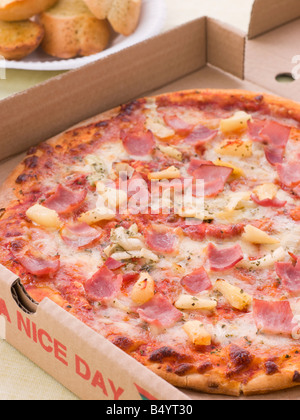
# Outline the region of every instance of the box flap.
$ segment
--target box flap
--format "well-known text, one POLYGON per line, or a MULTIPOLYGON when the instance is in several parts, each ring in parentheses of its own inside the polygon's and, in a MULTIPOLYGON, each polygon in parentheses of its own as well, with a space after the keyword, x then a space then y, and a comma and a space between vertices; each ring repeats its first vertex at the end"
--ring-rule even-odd
POLYGON ((0 264, 0 315, 6 319, 6 341, 17 349, 51 375, 75 394, 86 400, 115 400, 139 400, 143 399, 180 400, 189 400, 187 396, 138 362, 49 299, 45 298, 40 304, 35 303, 25 291, 18 277, 0 264))
POLYGON ((244 56, 246 35, 241 31, 228 25, 211 18, 207 18, 207 62, 242 79, 244 78, 244 56))
POLYGON ((245 78, 253 83, 260 84, 277 95, 299 101, 300 97, 300 75, 293 80, 292 75, 298 73, 295 71, 299 66, 300 56, 296 56, 297 51, 299 55, 300 21, 299 19, 251 40, 247 40, 246 44, 245 67, 245 78), (279 75, 286 75, 290 77, 286 79, 292 81, 283 83, 277 80, 279 75))
POLYGON ((284 24, 292 21, 300 17, 300 0, 255 0, 253 4, 249 27, 248 32, 248 38, 252 39, 262 34, 278 27, 284 24))

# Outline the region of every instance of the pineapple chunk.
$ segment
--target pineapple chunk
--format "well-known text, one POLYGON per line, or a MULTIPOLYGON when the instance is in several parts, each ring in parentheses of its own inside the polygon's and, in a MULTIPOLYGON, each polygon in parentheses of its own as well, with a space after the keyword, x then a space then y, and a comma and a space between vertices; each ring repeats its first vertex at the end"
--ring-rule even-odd
POLYGON ((241 191, 243 192, 236 192, 228 193, 229 199, 228 203, 226 207, 226 210, 230 212, 231 211, 238 210, 244 208, 248 203, 250 199, 251 193, 246 191, 241 191))
POLYGON ((174 130, 169 127, 165 125, 162 119, 158 119, 156 116, 151 116, 151 118, 147 118, 146 122, 146 126, 148 130, 150 130, 153 134, 161 139, 164 139, 169 138, 175 135, 175 134, 174 130))
POLYGON ((165 146, 159 145, 158 147, 161 152, 166 155, 179 161, 182 161, 182 153, 174 147, 170 146, 165 146))
POLYGON ((122 311, 128 314, 130 314, 132 312, 129 306, 124 305, 119 299, 114 299, 112 302, 113 307, 114 307, 121 310, 122 311))
POLYGON ((238 210, 234 209, 232 210, 225 210, 216 214, 215 217, 221 220, 225 220, 226 222, 230 222, 235 223, 243 218, 243 212, 242 210, 238 210))
POLYGON ((233 169, 232 176, 234 176, 236 178, 244 177, 245 176, 245 172, 240 168, 236 166, 231 163, 222 161, 223 160, 219 159, 213 163, 217 166, 223 166, 228 167, 233 169))
POLYGON ((129 163, 118 162, 114 164, 114 169, 117 174, 124 173, 126 173, 129 179, 131 179, 134 173, 135 169, 128 164, 129 163))
POLYGON ((241 157, 245 158, 246 157, 251 157, 252 155, 252 141, 243 141, 238 139, 232 140, 228 139, 221 142, 221 143, 215 150, 217 154, 229 156, 241 157))
POLYGON ((103 182, 99 181, 96 185, 97 191, 101 196, 106 207, 107 206, 115 210, 119 207, 120 207, 127 202, 127 193, 124 191, 120 189, 111 188, 106 186, 103 182))
POLYGON ((152 277, 148 273, 144 272, 142 272, 139 277, 137 281, 134 285, 131 294, 131 298, 133 302, 139 305, 142 305, 147 302, 154 296, 155 284, 155 283, 152 277))
MULTIPOLYGON (((135 258, 139 258, 137 259, 143 258, 150 261, 157 262, 159 259, 159 257, 151 251, 145 248, 140 249, 142 250, 124 251, 116 252, 112 254, 111 255, 112 258, 118 261, 120 261, 125 260, 123 261, 129 260, 135 258)), ((109 249, 106 251, 109 252, 109 249)))
POLYGON ((276 238, 272 237, 265 232, 251 225, 247 225, 244 230, 242 237, 243 240, 256 244, 277 244, 281 242, 276 238))
POLYGON ((55 210, 49 209, 39 204, 35 204, 26 211, 26 216, 31 220, 37 224, 48 228, 56 228, 56 229, 60 228, 62 223, 61 222, 59 218, 58 214, 55 210))
POLYGON ((239 111, 241 112, 236 112, 233 116, 227 119, 224 119, 220 121, 220 127, 221 131, 225 134, 232 132, 240 131, 243 130, 247 129, 248 125, 248 121, 252 120, 252 116, 243 111, 239 111))
POLYGON ((148 179, 151 180, 173 179, 175 179, 181 178, 181 173, 179 169, 173 166, 171 166, 165 170, 158 172, 153 172, 148 174, 148 179))
POLYGON ((202 220, 205 218, 204 210, 199 206, 191 204, 184 207, 179 208, 175 208, 175 213, 181 217, 184 218, 193 218, 197 219, 202 220))
POLYGON ((267 268, 273 267, 276 262, 278 262, 283 261, 286 257, 286 253, 283 247, 279 247, 277 250, 257 260, 247 260, 245 259, 239 263, 238 263, 237 267, 239 267, 254 270, 261 270, 267 268))
POLYGON ((97 208, 93 209, 81 214, 78 219, 78 221, 86 223, 90 225, 97 223, 104 220, 111 220, 116 216, 115 212, 110 209, 104 207, 102 208, 97 208))
POLYGON ((272 183, 267 183, 256 187, 253 191, 253 193, 257 196, 259 200, 263 201, 264 200, 270 199, 271 200, 275 198, 277 193, 279 189, 279 187, 272 183))
POLYGON ((211 334, 208 332, 200 321, 187 321, 183 326, 183 328, 186 333, 191 341, 194 345, 204 346, 208 346, 211 345, 212 340, 211 338, 211 334))
POLYGON ((144 247, 144 243, 141 238, 143 237, 138 233, 138 228, 136 224, 133 224, 129 229, 125 230, 124 227, 119 227, 111 231, 111 241, 122 248, 126 251, 129 251, 140 250, 144 247))
POLYGON ((214 290, 220 292, 232 307, 241 311, 245 310, 251 305, 252 301, 252 297, 246 293, 241 289, 223 280, 220 279, 216 281, 214 286, 214 290))
POLYGON ((175 307, 178 309, 187 310, 207 310, 212 311, 216 309, 217 303, 216 301, 208 299, 199 298, 195 296, 182 294, 177 300, 175 303, 175 307))

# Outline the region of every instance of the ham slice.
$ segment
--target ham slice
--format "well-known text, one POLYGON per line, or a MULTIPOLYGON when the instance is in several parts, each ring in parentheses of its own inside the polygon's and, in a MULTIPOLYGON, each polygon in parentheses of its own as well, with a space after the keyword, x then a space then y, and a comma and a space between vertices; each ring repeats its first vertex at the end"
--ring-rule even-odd
POLYGON ((211 237, 219 239, 226 239, 241 235, 243 233, 245 225, 241 223, 230 225, 217 225, 204 223, 191 226, 183 227, 183 232, 193 240, 198 240, 202 241, 206 237, 211 237))
POLYGON ((81 248, 85 247, 89 245, 101 237, 101 232, 91 227, 85 223, 75 223, 73 224, 69 224, 65 225, 61 232, 61 236, 64 242, 70 246, 76 248, 81 248))
POLYGON ((267 160, 271 165, 276 166, 276 164, 280 164, 283 162, 284 156, 284 149, 280 148, 276 148, 269 146, 270 147, 265 147, 265 156, 267 160))
POLYGON ((239 262, 243 259, 243 253, 240 245, 238 244, 234 246, 228 248, 218 249, 213 243, 209 243, 207 250, 207 254, 211 270, 216 272, 229 270, 235 266, 239 262))
POLYGON ((152 133, 149 129, 147 132, 140 131, 134 132, 136 131, 128 132, 121 132, 121 138, 123 142, 124 147, 128 154, 135 156, 145 156, 152 153, 155 147, 155 141, 152 133))
POLYGON ((122 275, 115 275, 113 271, 109 270, 104 264, 90 279, 86 281, 84 287, 88 297, 91 301, 100 302, 104 302, 116 296, 120 290, 122 285, 123 277, 122 275))
POLYGON ((16 260, 30 273, 37 276, 47 276, 55 274, 60 269, 60 258, 58 254, 58 250, 54 242, 54 238, 52 234, 38 228, 33 228, 30 233, 30 237, 25 240, 17 240, 11 242, 10 250, 15 260, 16 260))
POLYGON ((204 144, 210 140, 211 140, 217 135, 218 131, 216 130, 212 130, 207 127, 202 125, 197 125, 194 129, 185 139, 185 143, 186 143, 197 146, 204 144))
POLYGON ((206 237, 211 237, 219 239, 223 239, 232 238, 240 235, 243 233, 245 225, 241 223, 237 223, 239 224, 228 225, 224 225, 216 224, 218 225, 210 224, 206 224, 206 237))
POLYGON ((150 248, 154 251, 163 254, 170 254, 176 252, 178 238, 176 234, 169 230, 165 229, 162 227, 158 228, 155 227, 148 229, 145 235, 145 239, 148 246, 150 248))
POLYGON ((42 204, 48 208, 54 210, 61 215, 69 213, 79 208, 84 201, 86 197, 87 192, 84 190, 78 189, 80 190, 74 190, 64 186, 60 184, 57 188, 53 195, 52 195, 42 204))
POLYGON ((266 121, 258 120, 248 121, 248 131, 250 136, 253 141, 257 141, 261 142, 264 141, 260 135, 261 130, 264 128, 265 122, 266 121))
POLYGON ((138 272, 131 272, 123 274, 123 279, 122 286, 126 288, 126 287, 131 285, 137 281, 140 275, 140 273, 138 272))
POLYGON ((110 257, 106 260, 105 265, 108 269, 113 271, 118 269, 122 267, 126 264, 116 260, 111 257, 110 257))
POLYGON ((186 235, 192 239, 195 240, 201 241, 205 239, 206 233, 206 224, 204 223, 200 223, 202 224, 198 224, 189 226, 183 228, 183 230, 185 234, 186 235))
POLYGON ((182 278, 181 282, 180 282, 187 292, 193 295, 195 295, 205 290, 211 289, 212 285, 207 273, 203 267, 201 267, 190 274, 182 278))
POLYGON ((194 178, 204 181, 204 192, 205 196, 210 197, 215 196, 224 190, 225 184, 232 173, 234 169, 227 167, 205 164, 196 169, 193 174, 194 178))
POLYGON ((152 299, 137 309, 138 314, 142 320, 150 324, 159 328, 167 328, 171 327, 178 321, 182 318, 182 313, 178 310, 170 303, 166 297, 161 294, 157 293, 152 299))
POLYGON ((271 165, 275 165, 283 162, 284 154, 286 145, 289 139, 291 128, 289 127, 274 121, 267 121, 256 120, 248 123, 249 130, 249 134, 252 140, 260 142, 267 144, 265 148, 265 152, 266 158, 271 165))
POLYGON ((260 120, 248 121, 248 131, 250 136, 252 140, 265 143, 273 147, 285 148, 290 136, 291 128, 277 122, 269 120, 264 121, 260 120))
POLYGON ((259 200, 259 198, 255 195, 257 194, 252 194, 251 197, 252 200, 257 204, 264 207, 270 207, 281 208, 285 206, 287 202, 286 201, 284 202, 277 199, 278 198, 259 200))
POLYGON ((287 335, 291 335, 294 325, 293 320, 294 316, 288 301, 275 301, 271 302, 259 300, 255 299, 253 303, 253 314, 256 325, 259 331, 265 333, 287 335))
POLYGON ((193 130, 194 126, 186 122, 179 117, 174 115, 165 115, 164 118, 165 123, 176 132, 176 134, 180 135, 181 136, 186 136, 193 130))
POLYGON ((298 184, 293 190, 293 192, 297 195, 295 196, 300 197, 300 184, 298 184))
POLYGON ((298 184, 300 183, 300 162, 298 161, 293 161, 283 164, 278 164, 277 166, 277 170, 280 180, 282 184, 288 187, 294 187, 298 184))
POLYGON ((296 294, 300 293, 300 259, 298 259, 296 265, 295 265, 291 263, 282 262, 276 263, 275 267, 277 275, 282 281, 284 287, 290 292, 296 294))
POLYGON ((206 165, 213 165, 213 162, 209 161, 207 161, 199 159, 191 159, 189 166, 187 170, 187 171, 189 175, 193 175, 195 171, 201 167, 201 166, 206 165))
POLYGON ((262 129, 259 134, 261 138, 265 140, 265 141, 273 146, 285 148, 286 145, 289 139, 291 128, 289 127, 274 121, 267 121, 262 129))
POLYGON ((22 266, 29 272, 34 275, 39 276, 45 276, 55 274, 58 270, 60 266, 60 260, 59 256, 51 257, 50 256, 46 257, 41 255, 35 255, 27 251, 26 253, 17 257, 17 259, 22 266))

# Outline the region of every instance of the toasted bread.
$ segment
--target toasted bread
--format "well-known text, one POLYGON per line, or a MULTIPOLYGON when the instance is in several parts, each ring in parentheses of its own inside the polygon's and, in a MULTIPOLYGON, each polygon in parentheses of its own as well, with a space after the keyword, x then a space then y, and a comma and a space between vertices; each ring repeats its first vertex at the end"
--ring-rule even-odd
POLYGON ((102 51, 108 44, 110 37, 110 29, 107 21, 97 19, 89 10, 82 0, 59 0, 55 6, 40 15, 40 21, 43 25, 45 29, 45 36, 42 43, 42 47, 47 54, 60 58, 68 59, 78 56, 88 56, 102 51))
POLYGON ((140 0, 84 0, 84 1, 91 11, 97 18, 102 19, 107 18, 110 23, 115 31, 125 36, 127 36, 133 33, 137 27, 141 11, 141 7, 142 1, 140 0))
POLYGON ((21 21, 26 20, 33 16, 42 12, 53 6, 58 0, 0 0, 0 20, 7 21, 21 21))
POLYGON ((44 28, 38 23, 27 20, 28 21, 12 22, 0 22, 0 55, 9 60, 20 60, 34 51, 40 44, 44 35, 44 28))

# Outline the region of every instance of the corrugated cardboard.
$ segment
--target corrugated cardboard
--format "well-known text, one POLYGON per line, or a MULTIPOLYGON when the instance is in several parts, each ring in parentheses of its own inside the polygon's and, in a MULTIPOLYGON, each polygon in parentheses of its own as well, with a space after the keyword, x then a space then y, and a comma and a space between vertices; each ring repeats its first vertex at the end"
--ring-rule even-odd
MULTIPOLYGON (((291 74, 294 66, 293 62, 293 58, 300 54, 299 42, 300 36, 300 18, 292 22, 251 40, 247 40, 246 44, 245 67, 245 78, 254 83, 261 83, 268 89, 280 95, 299 101, 300 97, 300 78, 290 83, 278 83, 276 77, 281 74, 291 74)), ((300 1, 297 3, 300 5, 300 1)))
MULTIPOLYGON (((264 73, 260 60, 269 54, 274 66, 280 62, 284 72, 289 64, 290 47, 294 34, 299 34, 296 22, 287 23, 291 20, 290 14, 282 13, 283 21, 278 16, 268 23, 267 13, 264 20, 260 20, 260 13, 265 4, 280 16, 286 1, 278 0, 255 1, 250 28, 251 37, 212 19, 201 18, 102 60, 48 81, 27 91, 0 102, 0 133, 1 157, 0 177, 2 181, 20 159, 27 148, 56 134, 93 115, 140 96, 184 89, 203 88, 217 88, 246 89, 260 92, 268 90, 288 96, 300 100, 299 81, 294 81, 292 93, 277 82, 274 86, 268 81, 269 73, 264 73), (277 30, 269 32, 272 27, 282 25, 277 30), (275 35, 280 30, 280 41, 275 35)), ((84 399, 152 399, 169 400, 192 399, 228 399, 232 398, 178 390, 164 381, 52 302, 47 299, 37 305, 26 293, 17 277, 6 269, 0 266, 0 318, 5 320, 6 340, 77 395, 84 399)), ((300 389, 273 394, 262 399, 300 399, 300 389)), ((292 19, 300 16, 298 6, 299 0, 288 0, 289 6, 293 11, 292 19)), ((292 49, 297 47, 297 40, 292 49)))
POLYGON ((147 369, 141 376, 139 371, 140 365, 116 347, 48 299, 37 306, 28 296, 22 287, 17 277, 4 268, 0 268, 0 277, 6 280, 1 284, 0 312, 6 319, 6 340, 12 345, 75 393, 85 399, 106 399, 113 400, 124 399, 128 400, 145 398, 146 399, 168 399, 168 395, 175 390, 174 399, 180 399, 185 396, 147 369))
POLYGON ((207 59, 208 63, 236 76, 243 80, 244 76, 245 46, 246 40, 245 34, 241 31, 233 28, 231 26, 219 23, 219 25, 215 19, 207 18, 207 59))

